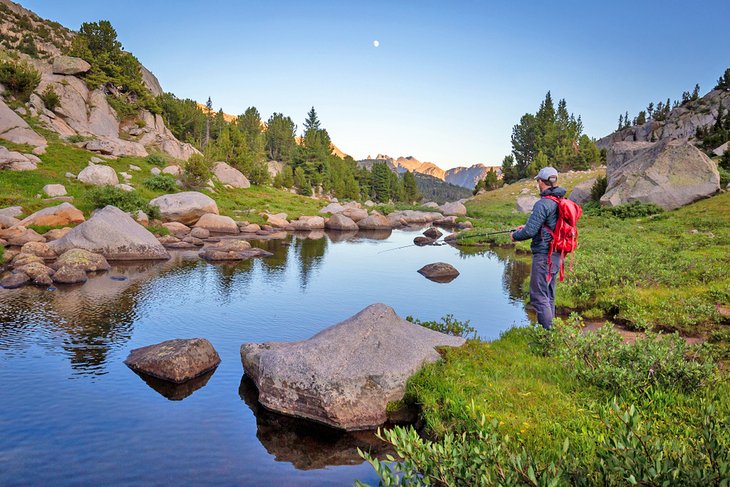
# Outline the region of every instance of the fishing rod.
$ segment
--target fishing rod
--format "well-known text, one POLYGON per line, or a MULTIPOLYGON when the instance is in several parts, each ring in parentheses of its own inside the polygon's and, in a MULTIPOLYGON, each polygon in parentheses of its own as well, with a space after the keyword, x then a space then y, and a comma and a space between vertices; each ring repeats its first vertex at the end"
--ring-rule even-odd
MULTIPOLYGON (((456 238, 457 241, 468 238, 479 237, 484 237, 508 233, 515 231, 513 228, 508 230, 498 231, 487 233, 481 234, 467 235, 461 236, 456 238)), ((379 254, 411 247, 420 246, 416 244, 411 244, 409 245, 403 246, 385 250, 377 253, 379 254)))

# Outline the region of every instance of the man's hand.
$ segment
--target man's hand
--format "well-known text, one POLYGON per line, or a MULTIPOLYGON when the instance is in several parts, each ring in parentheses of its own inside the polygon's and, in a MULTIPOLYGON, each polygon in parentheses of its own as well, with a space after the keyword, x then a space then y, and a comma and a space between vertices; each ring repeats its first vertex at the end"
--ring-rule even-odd
POLYGON ((510 238, 513 243, 515 241, 513 235, 514 232, 522 229, 523 227, 524 229, 524 225, 520 225, 511 232, 510 233, 510 238))

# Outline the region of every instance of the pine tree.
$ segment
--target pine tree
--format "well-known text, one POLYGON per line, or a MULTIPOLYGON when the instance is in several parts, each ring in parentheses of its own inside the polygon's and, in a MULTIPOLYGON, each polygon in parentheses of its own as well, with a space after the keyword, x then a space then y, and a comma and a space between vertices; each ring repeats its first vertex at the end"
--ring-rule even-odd
POLYGON ((305 175, 304 171, 302 167, 298 167, 294 170, 293 183, 297 188, 297 192, 301 195, 308 196, 312 195, 312 187, 310 183, 307 179, 305 175))
POLYGON ((210 140, 210 125, 212 114, 212 101, 210 97, 209 97, 206 103, 206 116, 205 137, 203 147, 204 148, 209 144, 210 140))
POLYGON ((403 174, 403 184, 405 200, 412 203, 421 200, 422 197, 418 188, 416 180, 414 174, 408 171, 403 174))
POLYGON ((723 75, 719 78, 716 86, 715 87, 716 90, 730 90, 730 68, 729 68, 727 69, 726 69, 723 75))
POLYGON ((375 199, 380 202, 388 202, 391 198, 391 192, 390 175, 392 172, 384 162, 375 162, 372 167, 372 183, 371 188, 375 199))
POLYGON ((646 111, 647 111, 650 120, 652 118, 654 110, 654 103, 652 102, 650 102, 648 106, 646 111))
POLYGON ((691 100, 694 101, 698 99, 699 99, 700 88, 699 84, 696 84, 694 88, 691 96, 691 100))
POLYGON ((730 171, 730 147, 728 147, 724 152, 720 160, 718 166, 727 171, 730 171))
POLYGON ((642 125, 646 123, 646 112, 642 110, 643 111, 640 111, 635 121, 635 125, 642 125))
POLYGON ((622 114, 621 114, 619 118, 618 125, 618 129, 616 129, 620 131, 624 128, 624 118, 622 114))
POLYGON ((517 180, 514 174, 514 157, 511 155, 506 155, 503 160, 501 167, 503 179, 505 183, 509 184, 517 180))

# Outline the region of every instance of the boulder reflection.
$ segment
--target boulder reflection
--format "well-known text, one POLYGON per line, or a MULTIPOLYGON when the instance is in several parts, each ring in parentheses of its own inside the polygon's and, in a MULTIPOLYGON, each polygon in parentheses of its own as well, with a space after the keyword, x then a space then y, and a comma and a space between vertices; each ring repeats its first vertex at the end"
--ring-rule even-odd
POLYGON ((141 378, 148 386, 167 399, 173 401, 180 401, 186 398, 199 389, 205 386, 214 373, 216 368, 199 376, 180 384, 178 384, 163 380, 135 371, 132 371, 141 378))
POLYGON ((358 465, 365 461, 357 453, 358 448, 380 458, 387 454, 393 454, 392 447, 377 438, 373 431, 345 432, 312 422, 282 415, 266 410, 258 401, 258 392, 252 380, 244 375, 240 383, 239 394, 241 398, 255 415, 257 428, 257 437, 266 450, 275 457, 276 461, 290 463, 298 470, 313 470, 325 468, 329 466, 358 465))

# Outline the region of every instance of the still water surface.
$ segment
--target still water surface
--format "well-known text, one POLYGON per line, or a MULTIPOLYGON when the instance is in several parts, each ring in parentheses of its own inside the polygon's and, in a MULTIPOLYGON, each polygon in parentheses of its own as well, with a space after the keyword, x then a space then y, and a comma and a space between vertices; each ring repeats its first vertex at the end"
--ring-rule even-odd
POLYGON ((379 253, 411 242, 416 233, 398 230, 385 235, 314 235, 317 239, 293 237, 285 241, 253 242, 276 255, 232 265, 212 265, 196 258, 194 253, 178 252, 167 262, 114 266, 110 272, 93 277, 85 285, 48 290, 29 287, 18 290, 0 290, 0 485, 318 485, 352 485, 355 479, 377 484, 371 468, 357 456, 356 447, 380 451, 383 446, 370 433, 344 434, 265 411, 256 402, 256 390, 243 375, 238 348, 245 342, 302 340, 376 302, 388 303, 401 315, 433 320, 451 312, 457 319, 470 320, 482 339, 496 339, 501 331, 528 320, 523 305, 517 297, 528 268, 508 252, 463 252, 450 246, 411 248, 379 253), (215 373, 173 390, 162 383, 144 380, 122 364, 131 349, 171 338, 206 337, 223 359, 215 373), (436 261, 452 263, 462 274, 447 285, 429 281, 415 271, 424 265, 436 261))

